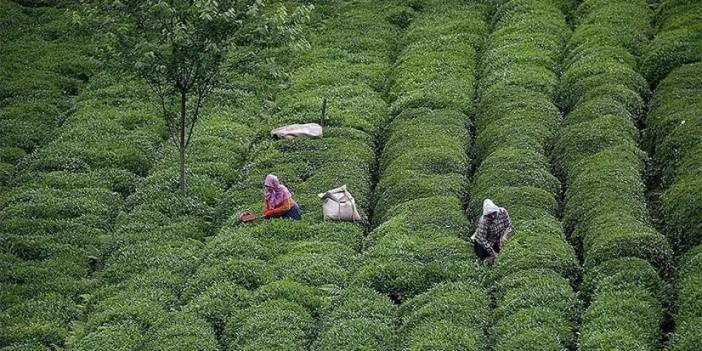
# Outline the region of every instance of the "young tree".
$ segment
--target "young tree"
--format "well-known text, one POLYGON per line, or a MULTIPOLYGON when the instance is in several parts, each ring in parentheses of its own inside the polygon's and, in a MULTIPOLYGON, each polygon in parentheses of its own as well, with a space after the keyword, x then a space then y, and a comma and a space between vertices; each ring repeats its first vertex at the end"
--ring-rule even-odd
POLYGON ((187 150, 205 100, 217 85, 227 57, 233 55, 256 61, 260 52, 257 47, 279 45, 293 43, 299 45, 304 43, 302 24, 308 20, 312 6, 301 6, 289 11, 282 5, 273 10, 262 0, 96 0, 88 2, 89 18, 98 21, 100 30, 106 35, 111 57, 120 68, 143 79, 152 90, 174 145, 179 153, 180 176, 179 187, 183 195, 187 194, 186 163, 187 150))

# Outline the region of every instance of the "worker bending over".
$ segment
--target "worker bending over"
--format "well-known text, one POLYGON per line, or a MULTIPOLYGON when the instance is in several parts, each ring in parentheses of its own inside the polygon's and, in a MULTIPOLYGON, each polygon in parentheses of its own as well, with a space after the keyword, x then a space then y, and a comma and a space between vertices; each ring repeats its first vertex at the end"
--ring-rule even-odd
POLYGON ((493 263, 500 252, 502 247, 512 234, 513 230, 510 217, 506 209, 497 206, 489 199, 485 199, 483 203, 483 212, 479 220, 475 233, 470 237, 474 244, 474 249, 477 255, 487 263, 493 263))
POLYGON ((291 194, 285 185, 282 184, 275 175, 270 174, 265 178, 264 189, 264 195, 263 218, 289 218, 297 220, 302 220, 302 215, 299 205, 294 201, 291 194))

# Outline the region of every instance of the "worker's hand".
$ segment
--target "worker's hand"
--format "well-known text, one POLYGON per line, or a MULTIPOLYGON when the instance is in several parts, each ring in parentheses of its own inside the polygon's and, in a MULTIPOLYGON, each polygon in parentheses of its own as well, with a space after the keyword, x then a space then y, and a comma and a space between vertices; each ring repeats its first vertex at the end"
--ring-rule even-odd
POLYGON ((500 247, 502 247, 506 244, 507 240, 508 240, 506 235, 502 235, 500 238, 500 247))
POLYGON ((487 258, 483 261, 486 265, 491 265, 495 263, 497 259, 497 254, 494 255, 487 258))

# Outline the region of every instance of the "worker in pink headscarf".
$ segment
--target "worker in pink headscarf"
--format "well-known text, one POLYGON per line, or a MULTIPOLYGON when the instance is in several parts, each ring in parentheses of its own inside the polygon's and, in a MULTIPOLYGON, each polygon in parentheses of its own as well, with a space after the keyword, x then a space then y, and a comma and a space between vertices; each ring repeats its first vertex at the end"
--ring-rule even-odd
POLYGON ((264 218, 289 218, 297 220, 302 220, 302 215, 299 205, 294 201, 291 194, 285 185, 283 185, 275 175, 270 174, 265 178, 264 189, 264 199, 263 214, 264 218))

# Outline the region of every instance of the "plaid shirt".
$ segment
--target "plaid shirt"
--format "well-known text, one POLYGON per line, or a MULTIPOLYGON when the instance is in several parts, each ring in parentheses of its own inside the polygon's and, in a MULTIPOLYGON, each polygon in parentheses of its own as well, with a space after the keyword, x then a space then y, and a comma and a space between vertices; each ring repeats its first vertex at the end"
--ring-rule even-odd
POLYGON ((481 216, 476 230, 474 234, 471 238, 482 246, 491 256, 495 255, 493 248, 494 244, 499 242, 500 238, 503 234, 508 238, 511 236, 513 228, 512 229, 511 219, 506 209, 500 207, 495 220, 489 220, 486 216, 481 216))

